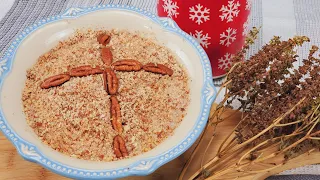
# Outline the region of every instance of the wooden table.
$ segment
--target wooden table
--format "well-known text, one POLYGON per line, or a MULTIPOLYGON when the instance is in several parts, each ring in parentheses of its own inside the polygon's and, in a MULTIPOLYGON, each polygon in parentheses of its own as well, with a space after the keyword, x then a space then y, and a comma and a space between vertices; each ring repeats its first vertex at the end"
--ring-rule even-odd
MULTIPOLYGON (((14 146, 6 139, 2 133, 0 133, 0 179, 3 180, 50 180, 62 180, 67 179, 60 176, 49 171, 37 164, 29 162, 23 159, 17 152, 14 146)), ((129 180, 154 180, 169 179, 167 180, 177 179, 182 168, 194 147, 193 145, 189 150, 174 160, 166 164, 160 168, 152 174, 148 176, 142 177, 135 177, 123 178, 129 180)), ((314 164, 320 162, 319 157, 320 159, 319 153, 302 157, 283 166, 272 171, 264 173, 253 175, 244 179, 264 179, 269 176, 283 171, 289 169, 309 164, 314 164)), ((218 145, 222 142, 223 138, 233 129, 238 122, 239 114, 237 114, 227 121, 222 123, 216 132, 216 137, 210 148, 210 152, 208 154, 204 159, 209 159, 216 153, 218 145)), ((188 177, 200 167, 201 152, 196 155, 191 167, 187 172, 186 177, 188 177)), ((210 137, 205 136, 205 140, 200 149, 204 149, 210 137)), ((229 110, 225 114, 227 117, 233 111, 229 110)))
MULTIPOLYGON (((19 155, 15 148, 10 141, 6 139, 4 135, 0 132, 0 179, 3 180, 58 180, 56 179, 63 180, 69 178, 63 178, 59 175, 55 174, 39 165, 25 160, 19 155)), ((170 179, 176 179, 182 167, 185 160, 184 155, 183 155, 163 166, 158 170, 151 175, 142 178, 138 177, 124 178, 127 179, 133 180, 144 179, 170 179)))

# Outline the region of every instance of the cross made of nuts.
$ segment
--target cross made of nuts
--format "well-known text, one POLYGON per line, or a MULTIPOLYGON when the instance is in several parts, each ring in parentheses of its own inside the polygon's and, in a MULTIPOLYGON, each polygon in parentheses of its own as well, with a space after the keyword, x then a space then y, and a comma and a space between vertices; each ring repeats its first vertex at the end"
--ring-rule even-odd
POLYGON ((110 107, 111 115, 111 123, 113 127, 118 133, 113 140, 113 149, 115 154, 117 158, 120 158, 128 156, 128 152, 126 147, 125 142, 121 135, 123 131, 119 101, 115 95, 117 94, 119 85, 119 81, 115 74, 114 70, 119 71, 139 71, 143 69, 144 71, 149 72, 165 75, 171 76, 173 74, 173 70, 166 66, 162 64, 148 63, 144 65, 138 61, 133 59, 127 59, 119 60, 113 63, 113 56, 110 48, 105 46, 111 41, 111 36, 106 34, 101 34, 97 36, 97 41, 104 46, 101 50, 101 57, 103 62, 107 68, 93 67, 86 65, 73 68, 63 74, 55 75, 45 79, 40 86, 43 89, 59 86, 68 81, 73 77, 80 77, 98 74, 103 74, 104 88, 110 96, 111 108, 110 107))

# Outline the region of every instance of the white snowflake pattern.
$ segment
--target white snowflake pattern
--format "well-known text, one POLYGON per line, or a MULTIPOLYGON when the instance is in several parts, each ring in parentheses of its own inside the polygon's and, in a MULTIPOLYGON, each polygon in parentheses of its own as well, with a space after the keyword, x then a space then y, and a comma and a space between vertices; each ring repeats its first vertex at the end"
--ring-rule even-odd
POLYGON ((197 42, 201 45, 206 48, 208 48, 208 45, 212 44, 207 41, 210 39, 212 38, 210 37, 209 37, 208 33, 204 34, 203 33, 202 35, 203 31, 198 31, 196 29, 194 34, 190 33, 190 35, 194 37, 197 42))
POLYGON ((247 35, 249 31, 249 23, 250 19, 248 17, 247 21, 243 24, 243 30, 242 34, 243 36, 247 36, 247 35))
POLYGON ((227 20, 227 23, 232 22, 234 17, 237 17, 240 11, 238 8, 240 7, 240 4, 238 0, 236 3, 234 1, 236 0, 230 0, 232 1, 228 1, 228 5, 227 6, 223 5, 221 9, 218 11, 222 12, 222 15, 218 16, 221 18, 221 21, 227 20))
POLYGON ((227 32, 222 32, 224 33, 220 34, 220 44, 229 47, 232 43, 233 42, 236 40, 236 36, 237 30, 230 27, 225 31, 227 32))
POLYGON ((246 3, 245 10, 251 10, 252 4, 252 0, 246 0, 246 3))
POLYGON ((218 68, 221 69, 225 70, 231 66, 231 60, 233 56, 234 55, 229 54, 231 53, 226 53, 223 58, 222 56, 219 60, 218 58, 218 68))
POLYGON ((179 9, 178 5, 177 7, 177 2, 172 2, 172 0, 163 0, 164 4, 163 6, 164 10, 164 12, 166 12, 168 17, 172 18, 174 16, 176 19, 179 14, 177 11, 177 9, 179 9))
POLYGON ((199 25, 202 23, 208 21, 206 20, 210 20, 210 9, 207 8, 202 6, 203 5, 199 4, 198 5, 190 7, 189 10, 190 14, 189 15, 189 19, 193 19, 191 20, 194 21, 199 25))

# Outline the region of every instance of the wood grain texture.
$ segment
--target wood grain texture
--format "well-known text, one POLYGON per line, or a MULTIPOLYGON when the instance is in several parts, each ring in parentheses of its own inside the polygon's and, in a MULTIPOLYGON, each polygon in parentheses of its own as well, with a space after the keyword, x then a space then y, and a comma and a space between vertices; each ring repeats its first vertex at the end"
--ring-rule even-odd
MULTIPOLYGON (((15 148, 7 138, 0 132, 0 179, 3 180, 57 180, 55 179, 63 180, 68 179, 55 174, 35 163, 32 163, 25 160, 18 154, 15 148)), ((166 164, 149 176, 141 177, 133 177, 123 178, 126 180, 146 180, 177 179, 184 164, 189 156, 195 145, 193 145, 189 150, 174 160, 166 164)), ((259 180, 286 170, 305 165, 310 164, 320 163, 320 152, 315 152, 301 157, 300 157, 276 169, 269 172, 262 173, 239 179, 255 179, 259 180)), ((205 161, 208 160, 216 153, 218 146, 226 135, 233 129, 238 122, 239 114, 232 116, 230 120, 223 122, 217 130, 215 139, 210 148, 210 152, 204 157, 205 161)), ((202 153, 198 153, 186 175, 186 178, 195 172, 200 166, 202 153)), ((209 136, 205 136, 205 142, 201 146, 202 150, 210 139, 209 136)), ((234 111, 230 110, 225 113, 225 116, 229 116, 234 111)), ((240 174, 229 174, 230 177, 236 177, 240 174)))

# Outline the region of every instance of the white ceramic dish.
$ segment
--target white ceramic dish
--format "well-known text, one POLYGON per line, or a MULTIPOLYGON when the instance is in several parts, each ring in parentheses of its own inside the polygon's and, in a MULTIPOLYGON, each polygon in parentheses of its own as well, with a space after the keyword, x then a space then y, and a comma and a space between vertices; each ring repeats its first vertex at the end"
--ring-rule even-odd
POLYGON ((165 163, 177 157, 189 148, 195 141, 202 131, 206 123, 210 108, 216 92, 212 82, 212 75, 208 58, 201 46, 190 36, 184 32, 170 19, 164 18, 160 18, 150 13, 134 7, 111 5, 105 5, 83 9, 77 8, 71 8, 61 15, 43 20, 26 29, 13 43, 10 48, 0 62, 1 102, 1 111, 0 128, 3 132, 13 143, 19 152, 25 159, 36 162, 47 168, 61 175, 73 178, 90 178, 94 179, 117 178, 133 175, 145 175, 149 174, 165 163), (89 28, 102 27, 144 31, 148 33, 153 33, 159 42, 170 48, 180 58, 187 69, 192 80, 190 85, 191 91, 191 101, 187 115, 180 125, 175 131, 174 135, 149 152, 127 159, 114 162, 96 162, 81 160, 69 157, 55 151, 41 143, 34 132, 26 123, 25 117, 22 110, 21 95, 26 77, 26 70, 32 66, 41 55, 55 46, 59 41, 64 39, 73 33, 76 28, 81 28, 84 27, 89 28))

